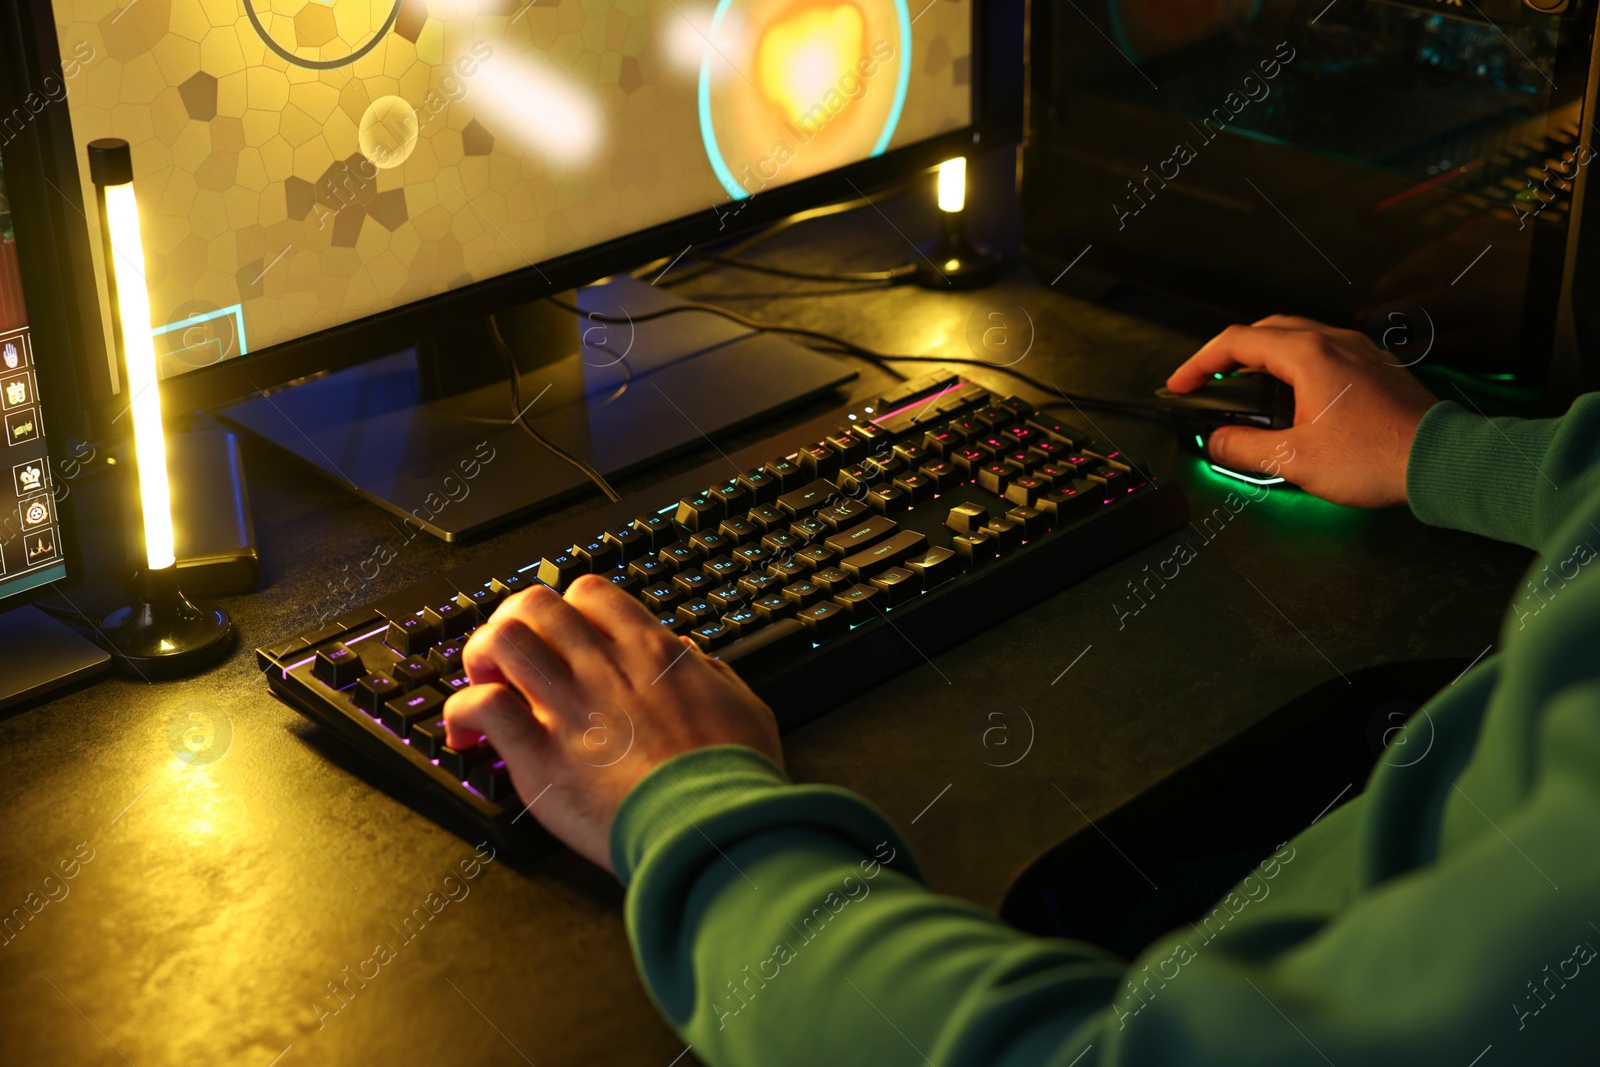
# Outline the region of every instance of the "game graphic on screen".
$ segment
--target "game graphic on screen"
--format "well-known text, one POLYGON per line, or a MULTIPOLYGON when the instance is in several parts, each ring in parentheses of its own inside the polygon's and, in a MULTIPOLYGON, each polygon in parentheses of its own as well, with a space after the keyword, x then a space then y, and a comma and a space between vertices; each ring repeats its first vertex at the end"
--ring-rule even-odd
POLYGON ((7 597, 65 576, 56 509, 57 499, 45 442, 44 414, 39 400, 33 343, 24 302, 10 201, 0 159, 0 437, 0 533, 0 597, 7 597))
POLYGON ((972 8, 963 0, 816 0, 136 0, 54 0, 62 56, 88 57, 69 85, 68 102, 77 150, 98 137, 119 136, 132 144, 162 374, 176 374, 377 313, 700 211, 725 213, 761 192, 969 124, 972 8))

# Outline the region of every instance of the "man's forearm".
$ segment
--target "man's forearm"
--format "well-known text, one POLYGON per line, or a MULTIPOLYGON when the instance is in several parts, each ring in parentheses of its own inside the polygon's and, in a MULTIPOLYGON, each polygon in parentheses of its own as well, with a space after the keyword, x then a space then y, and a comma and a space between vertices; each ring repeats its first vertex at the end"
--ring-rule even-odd
POLYGON ((1533 548, 1542 548, 1552 532, 1600 481, 1600 394, 1589 394, 1576 401, 1566 415, 1556 419, 1489 418, 1453 402, 1441 402, 1427 413, 1414 438, 1407 473, 1407 494, 1414 514, 1428 524, 1468 531, 1533 548))

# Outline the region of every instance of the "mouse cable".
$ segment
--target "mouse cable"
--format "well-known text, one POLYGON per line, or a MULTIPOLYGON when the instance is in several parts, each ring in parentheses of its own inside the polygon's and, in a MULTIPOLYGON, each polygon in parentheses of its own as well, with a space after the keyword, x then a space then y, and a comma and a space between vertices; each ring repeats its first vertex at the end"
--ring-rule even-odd
MULTIPOLYGON (((585 311, 556 297, 545 298, 560 308, 595 323, 633 325, 672 315, 693 312, 704 313, 727 319, 756 332, 785 334, 817 340, 839 349, 850 355, 876 362, 887 358, 882 354, 836 335, 801 327, 788 326, 761 322, 712 304, 689 302, 636 315, 615 316, 585 311)), ((907 376, 891 367, 883 367, 887 372, 905 381, 907 376)))
POLYGON ((585 461, 568 452, 536 430, 527 419, 521 396, 521 370, 510 347, 504 338, 495 315, 489 315, 488 320, 496 348, 508 364, 511 406, 514 422, 537 443, 554 455, 576 468, 591 480, 612 503, 622 499, 601 473, 585 461))
POLYGON ((882 353, 835 335, 810 329, 762 322, 712 304, 690 302, 631 316, 611 316, 584 311, 555 297, 546 297, 550 302, 570 312, 603 324, 634 324, 681 313, 700 312, 727 319, 754 331, 785 334, 813 339, 835 347, 845 354, 867 361, 903 381, 910 377, 889 364, 894 361, 957 364, 979 366, 1017 379, 1040 391, 1059 395, 1072 403, 1132 414, 1154 409, 1154 405, 1144 405, 1136 401, 1117 400, 1066 393, 1021 372, 974 358, 934 356, 904 356, 882 353))

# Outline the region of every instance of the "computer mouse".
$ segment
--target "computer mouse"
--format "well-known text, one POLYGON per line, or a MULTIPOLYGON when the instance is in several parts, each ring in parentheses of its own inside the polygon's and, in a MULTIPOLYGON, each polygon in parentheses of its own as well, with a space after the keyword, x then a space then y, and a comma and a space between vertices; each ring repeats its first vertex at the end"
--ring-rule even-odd
POLYGON ((1271 429, 1285 429, 1293 425, 1295 407, 1293 387, 1263 371, 1242 369, 1229 373, 1220 373, 1192 392, 1177 395, 1164 387, 1155 391, 1159 405, 1168 414, 1181 446, 1202 456, 1206 455, 1206 441, 1216 428, 1226 425, 1243 425, 1271 429))

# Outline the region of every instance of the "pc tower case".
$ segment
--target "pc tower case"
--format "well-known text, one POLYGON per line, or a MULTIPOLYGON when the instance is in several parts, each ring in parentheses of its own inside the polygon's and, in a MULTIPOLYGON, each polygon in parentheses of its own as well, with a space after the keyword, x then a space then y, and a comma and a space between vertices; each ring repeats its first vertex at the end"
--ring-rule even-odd
POLYGON ((1595 0, 1390 0, 1102 0, 1078 5, 1031 4, 1028 87, 1021 179, 1028 261, 1043 278, 1071 291, 1094 292, 1122 280, 1211 306, 1246 322, 1279 311, 1365 331, 1401 363, 1516 407, 1556 406, 1594 382, 1600 295, 1595 232, 1580 240, 1584 184, 1595 166, 1595 0))

